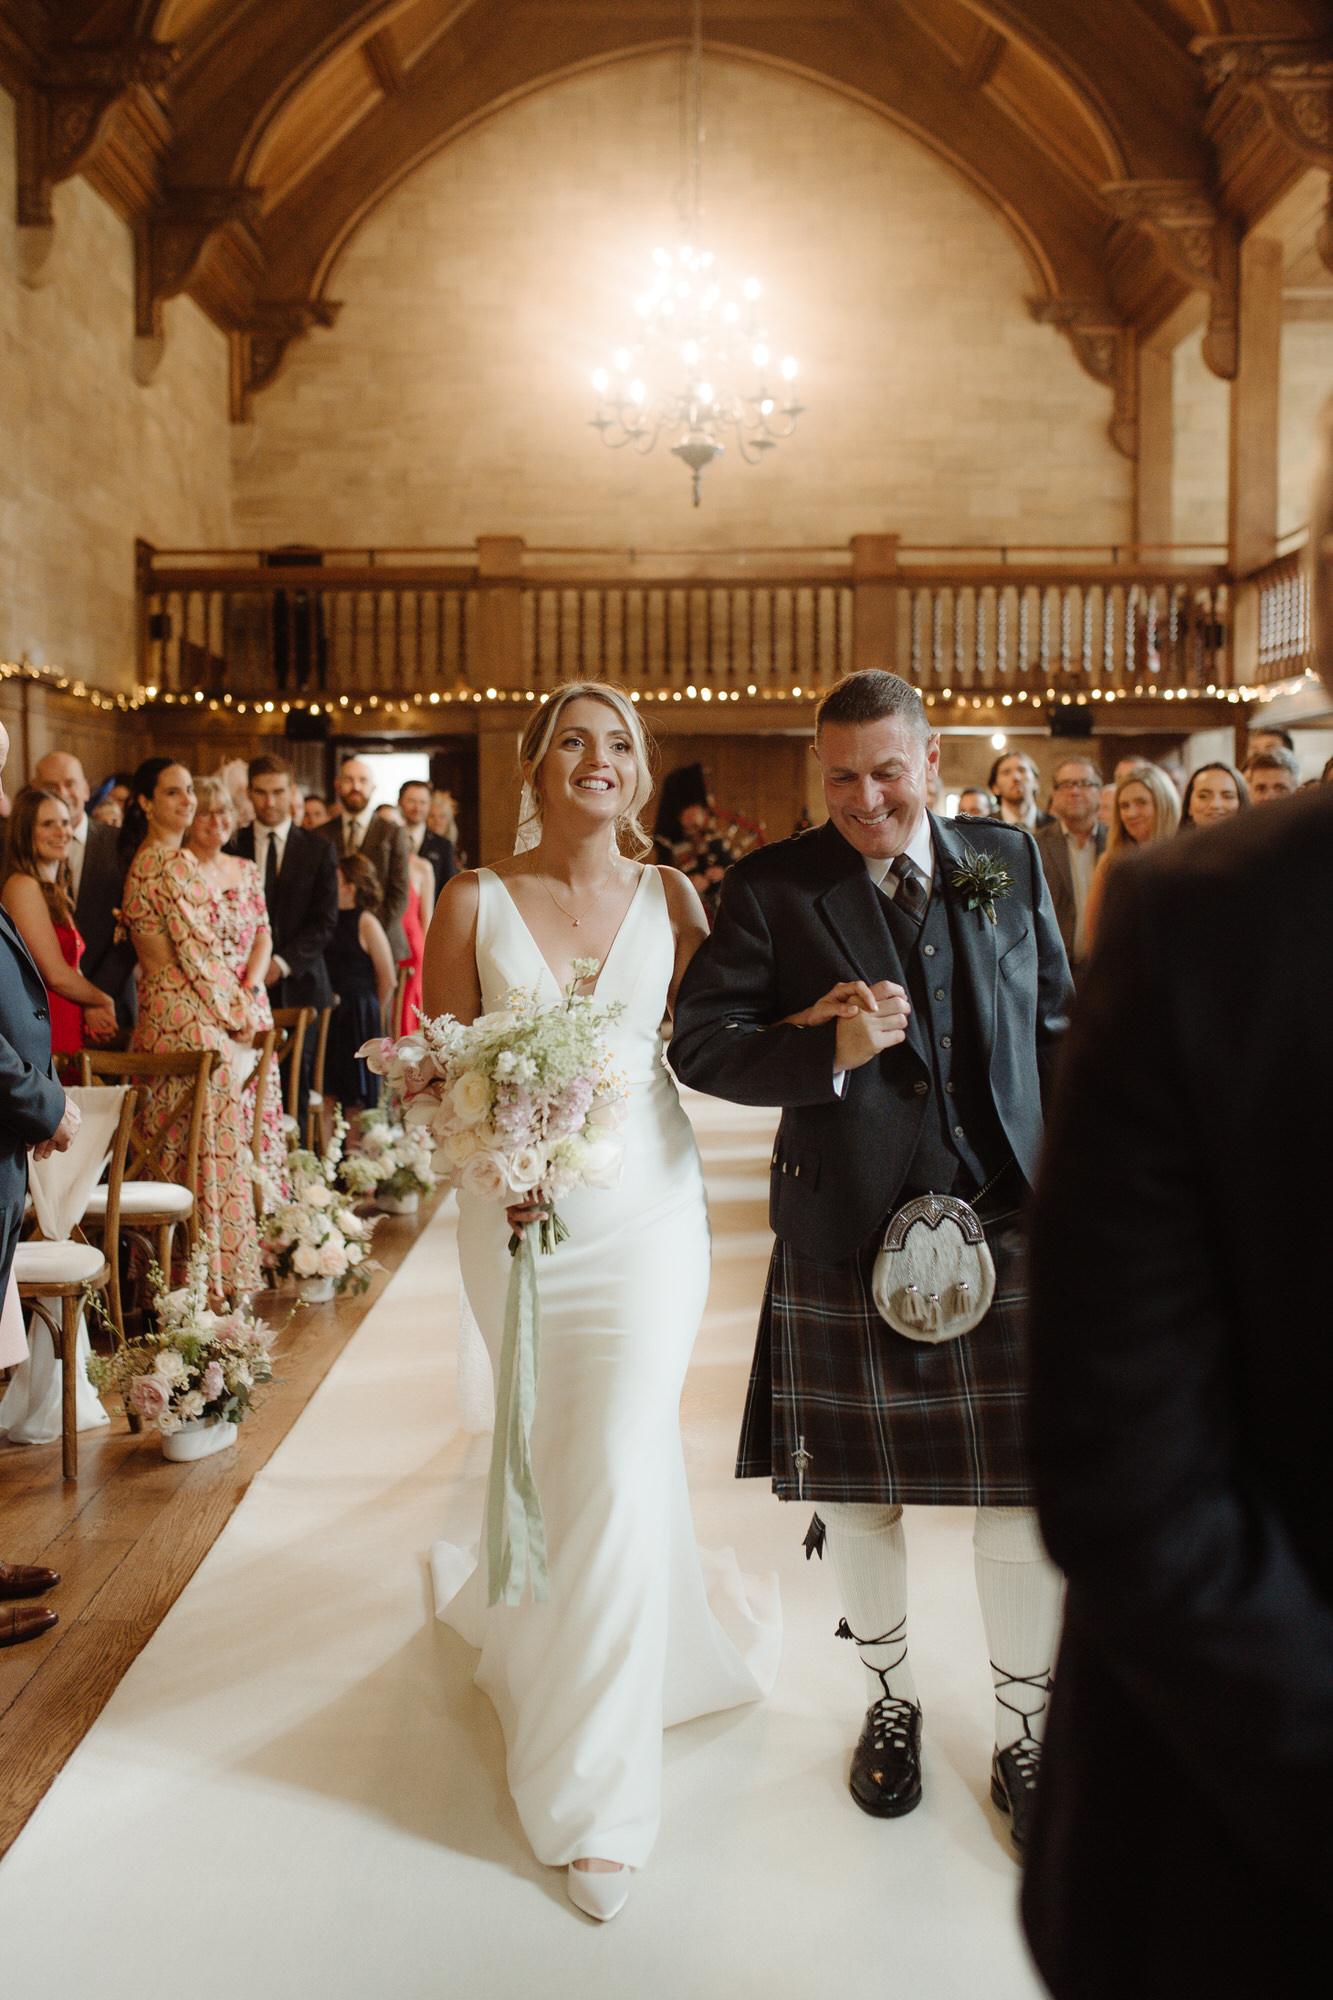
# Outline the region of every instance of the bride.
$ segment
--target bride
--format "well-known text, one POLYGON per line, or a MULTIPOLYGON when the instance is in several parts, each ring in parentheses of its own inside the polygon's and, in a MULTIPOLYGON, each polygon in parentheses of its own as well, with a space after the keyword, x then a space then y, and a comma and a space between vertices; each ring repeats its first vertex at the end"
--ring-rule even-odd
MULTIPOLYGON (((693 1536, 679 1427, 679 1396, 709 1284, 709 1237, 698 1151, 662 1055, 664 1030, 683 971, 707 932, 700 901, 682 874, 625 857, 622 844, 651 851, 637 817, 652 793, 645 741, 634 707, 616 687, 573 682, 539 708, 522 740, 521 852, 445 885, 425 950, 425 1012, 470 1022, 515 986, 536 987, 554 1003, 573 978, 573 959, 597 958, 596 997, 624 1005, 606 1036, 631 1088, 622 1179, 615 1190, 580 1189, 560 1202, 569 1237, 539 1264, 542 1357, 531 1453, 548 1535, 550 1602, 486 1607, 484 1564, 455 1592, 447 1544, 434 1552, 440 1614, 482 1653, 475 1678, 494 1703, 505 1735, 509 1789, 537 1859, 567 1869, 568 1895, 581 1910, 605 1921, 625 1904, 631 1869, 645 1864, 659 1825, 663 1726, 760 1697, 776 1674, 776 1617, 756 1618, 733 1562, 706 1586, 693 1536)), ((503 1328, 509 1236, 544 1212, 533 1202, 508 1209, 459 1194, 459 1247, 465 1286, 495 1366, 503 1328)))

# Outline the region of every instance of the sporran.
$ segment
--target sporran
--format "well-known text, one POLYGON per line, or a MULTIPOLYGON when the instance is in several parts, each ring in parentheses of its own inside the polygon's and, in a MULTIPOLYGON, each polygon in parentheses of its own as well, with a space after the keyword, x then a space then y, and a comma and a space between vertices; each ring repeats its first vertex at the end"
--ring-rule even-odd
POLYGON ((995 1268, 979 1217, 968 1203, 955 1196, 930 1193, 911 1200, 892 1216, 873 1267, 872 1288, 876 1308, 888 1325, 908 1338, 932 1345, 952 1340, 976 1327, 989 1309, 995 1293, 995 1268))

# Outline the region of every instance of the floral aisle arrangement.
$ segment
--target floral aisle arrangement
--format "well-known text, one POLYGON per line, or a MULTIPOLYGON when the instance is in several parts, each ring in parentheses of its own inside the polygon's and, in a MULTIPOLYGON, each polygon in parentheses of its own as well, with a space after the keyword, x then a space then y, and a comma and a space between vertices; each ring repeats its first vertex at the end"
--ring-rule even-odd
POLYGON ((613 1065, 604 1030, 623 1010, 576 991, 600 969, 597 959, 578 959, 562 1001, 548 1006, 530 989, 512 989, 501 1008, 467 1026, 448 1015, 424 1021, 406 1038, 367 1042, 358 1054, 402 1094, 408 1128, 426 1130, 436 1150, 436 1164, 453 1187, 502 1205, 539 1201, 547 1210, 544 1221, 510 1238, 511 1270, 497 1388, 497 1412, 487 1505, 487 1555, 490 1604, 518 1602, 529 1573, 534 1601, 548 1598, 544 1523, 532 1473, 529 1444, 539 1374, 540 1312, 534 1242, 548 1255, 568 1233, 554 1204, 574 1188, 615 1186, 624 1156, 619 1134, 629 1089, 613 1065))
POLYGON ((186 1285, 173 1292, 156 1264, 148 1270, 153 1328, 137 1340, 116 1349, 109 1357, 93 1354, 87 1365, 89 1378, 100 1393, 114 1387, 126 1407, 157 1429, 165 1442, 188 1427, 222 1426, 219 1444, 229 1443, 254 1404, 253 1389, 272 1380, 270 1348, 280 1329, 255 1321, 248 1302, 230 1313, 220 1314, 209 1308, 209 1246, 201 1242, 188 1259, 186 1285))
POLYGON ((430 1129, 421 1125, 408 1126, 394 1120, 386 1110, 376 1108, 362 1114, 358 1147, 344 1157, 343 1170, 344 1184, 357 1192, 371 1192, 378 1203, 396 1208, 409 1204, 415 1208, 418 1196, 432 1192, 437 1182, 432 1163, 434 1146, 430 1129))
POLYGON ((260 1225, 261 1256, 266 1268, 280 1277, 296 1277, 317 1296, 365 1291, 370 1279, 369 1242, 376 1218, 359 1216, 339 1182, 344 1163, 345 1120, 340 1116, 335 1120, 332 1140, 324 1157, 300 1148, 287 1156, 281 1186, 265 1189, 265 1213, 260 1225))

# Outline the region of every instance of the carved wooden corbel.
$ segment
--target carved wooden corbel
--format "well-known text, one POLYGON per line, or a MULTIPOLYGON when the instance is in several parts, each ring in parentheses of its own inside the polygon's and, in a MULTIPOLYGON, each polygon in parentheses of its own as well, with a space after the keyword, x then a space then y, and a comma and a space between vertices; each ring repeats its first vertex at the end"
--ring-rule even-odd
POLYGON ((173 45, 147 39, 113 44, 58 43, 47 54, 40 79, 19 93, 17 117, 17 221, 22 228, 46 229, 52 225, 52 188, 88 165, 99 148, 116 112, 135 88, 162 83, 177 63, 180 51, 173 45))
POLYGON ((241 186, 171 188, 157 208, 136 225, 136 335, 141 342, 161 342, 163 302, 188 288, 217 232, 233 224, 252 229, 259 221, 263 190, 241 186))
POLYGON ((1212 372, 1227 381, 1235 377, 1237 362, 1237 308, 1238 238, 1235 223, 1219 213, 1207 190, 1200 183, 1174 180, 1136 180, 1105 184, 1102 197, 1118 220, 1138 226, 1147 234, 1168 267, 1186 285, 1210 295, 1210 315, 1202 346, 1205 360, 1212 372))
MULTIPOLYGON (((1191 46, 1200 59, 1210 88, 1216 93, 1228 86, 1259 107, 1276 137, 1304 164, 1333 175, 1333 34, 1318 40, 1294 41, 1239 35, 1196 39, 1191 46)), ((1331 178, 1327 216, 1316 238, 1322 261, 1333 272, 1333 182, 1331 178)))
POLYGON ((245 326, 231 334, 231 415, 234 422, 249 421, 254 394, 270 385, 281 371, 292 343, 315 327, 332 328, 341 310, 341 301, 319 300, 258 300, 245 326))
POLYGON ((1114 320, 1103 305, 1094 300, 1055 297, 1050 299, 1030 298, 1027 305, 1037 323, 1055 326, 1067 337, 1081 366, 1094 380, 1113 390, 1115 407, 1107 430, 1118 451, 1132 459, 1137 458, 1137 384, 1134 360, 1135 345, 1133 331, 1114 320))

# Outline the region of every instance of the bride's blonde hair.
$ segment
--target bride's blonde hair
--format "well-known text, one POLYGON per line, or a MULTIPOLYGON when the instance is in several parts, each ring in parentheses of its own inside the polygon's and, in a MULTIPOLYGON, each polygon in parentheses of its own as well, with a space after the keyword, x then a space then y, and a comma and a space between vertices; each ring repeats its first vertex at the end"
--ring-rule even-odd
POLYGON ((571 702, 583 698, 599 701, 618 713, 634 751, 636 785, 631 804, 616 820, 616 835, 623 850, 632 841, 634 859, 652 850, 652 843, 639 817, 652 795, 654 787, 649 743, 636 710, 625 689, 593 680, 564 683, 533 716, 520 742, 519 759, 525 778, 518 833, 519 848, 534 845, 540 834, 541 808, 536 780, 542 762, 560 726, 561 715, 571 702))

